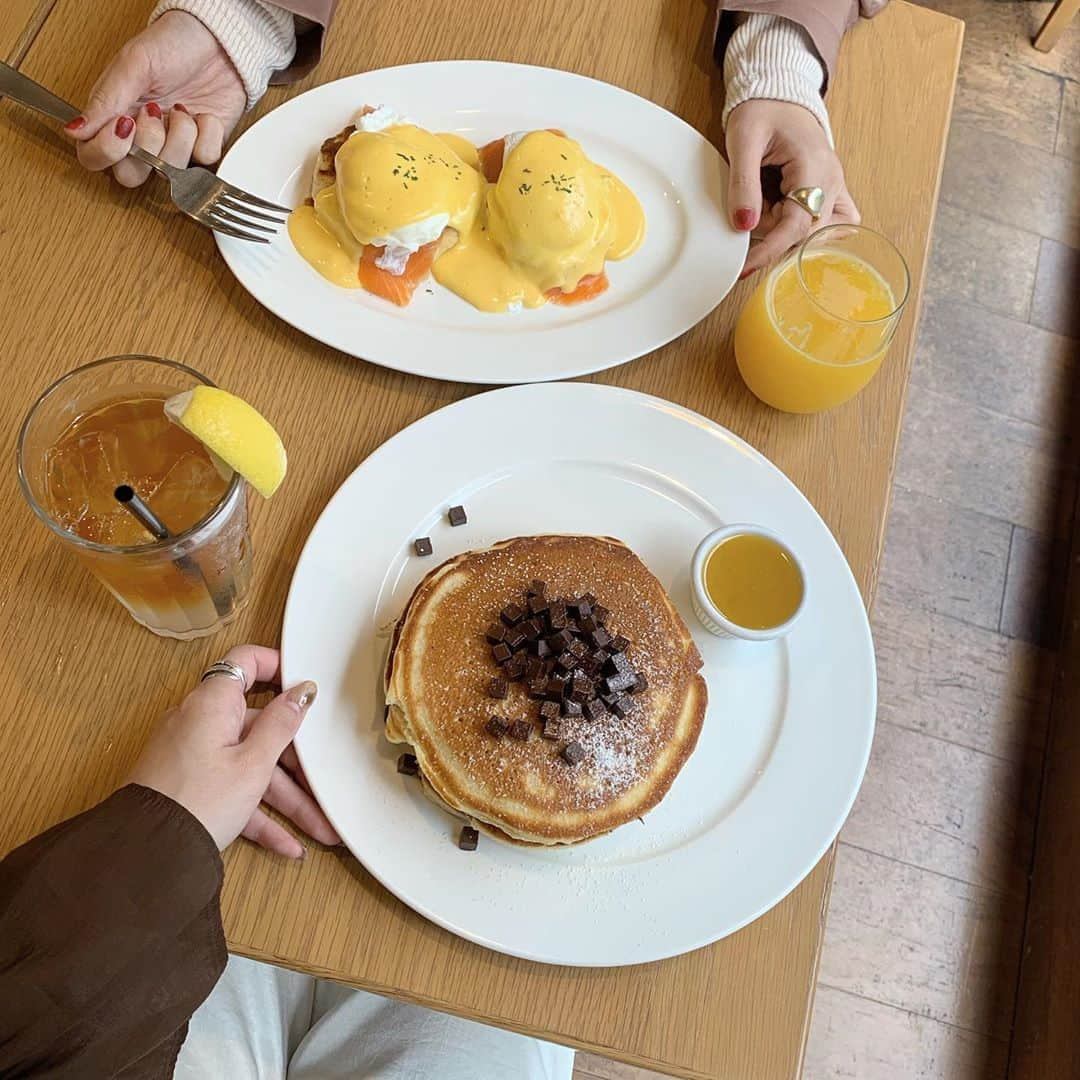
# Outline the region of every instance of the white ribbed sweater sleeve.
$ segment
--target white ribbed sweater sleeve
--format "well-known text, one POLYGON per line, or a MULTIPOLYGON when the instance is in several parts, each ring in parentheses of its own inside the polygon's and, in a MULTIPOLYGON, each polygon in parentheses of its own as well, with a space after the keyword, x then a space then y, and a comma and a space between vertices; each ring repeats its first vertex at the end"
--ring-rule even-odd
POLYGON ((151 13, 151 22, 170 10, 184 11, 199 19, 216 37, 240 75, 248 98, 248 108, 252 107, 266 90, 271 74, 287 68, 292 61, 296 50, 296 39, 293 14, 273 4, 259 0, 160 0, 151 13))
POLYGON ((832 135, 827 112, 821 93, 825 80, 825 69, 806 30, 798 24, 777 15, 754 13, 745 17, 734 30, 724 55, 724 74, 726 93, 723 121, 725 128, 731 110, 749 99, 765 98, 795 103, 809 110, 818 120, 832 144, 832 135))

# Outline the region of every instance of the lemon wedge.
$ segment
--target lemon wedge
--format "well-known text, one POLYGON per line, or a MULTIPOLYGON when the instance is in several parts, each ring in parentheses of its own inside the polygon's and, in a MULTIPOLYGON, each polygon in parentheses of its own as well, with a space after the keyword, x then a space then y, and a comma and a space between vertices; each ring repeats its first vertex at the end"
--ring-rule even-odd
POLYGON ((215 387, 200 386, 167 399, 164 405, 166 415, 198 440, 214 455, 245 478, 263 497, 268 498, 277 490, 286 474, 287 461, 285 448, 275 429, 259 412, 241 398, 215 387))

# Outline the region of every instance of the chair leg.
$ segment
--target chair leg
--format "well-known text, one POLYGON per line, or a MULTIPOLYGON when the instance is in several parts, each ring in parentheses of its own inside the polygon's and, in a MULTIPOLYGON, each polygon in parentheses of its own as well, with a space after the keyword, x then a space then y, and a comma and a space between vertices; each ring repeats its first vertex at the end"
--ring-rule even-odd
POLYGON ((1056 45, 1064 32, 1080 9, 1080 0, 1058 0, 1033 40, 1033 44, 1036 49, 1046 52, 1051 51, 1056 45))

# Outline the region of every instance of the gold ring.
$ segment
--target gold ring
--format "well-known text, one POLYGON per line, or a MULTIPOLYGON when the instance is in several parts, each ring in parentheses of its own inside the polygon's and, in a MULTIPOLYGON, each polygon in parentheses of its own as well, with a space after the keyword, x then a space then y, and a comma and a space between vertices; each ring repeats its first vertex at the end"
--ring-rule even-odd
POLYGON ((824 192, 822 188, 815 186, 796 188, 785 194, 785 199, 793 201, 807 212, 815 222, 820 219, 824 201, 824 192))

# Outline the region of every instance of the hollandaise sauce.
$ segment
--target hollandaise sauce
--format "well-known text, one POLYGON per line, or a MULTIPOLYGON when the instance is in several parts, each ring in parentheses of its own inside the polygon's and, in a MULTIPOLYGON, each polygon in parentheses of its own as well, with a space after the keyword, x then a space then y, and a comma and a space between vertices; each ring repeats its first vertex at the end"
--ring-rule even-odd
POLYGON ((640 246, 645 234, 645 216, 634 194, 615 176, 589 160, 577 141, 547 130, 524 134, 504 156, 500 173, 492 184, 483 177, 476 147, 457 134, 436 135, 414 125, 401 123, 376 131, 358 130, 343 143, 334 159, 335 183, 316 194, 313 207, 301 207, 289 217, 289 233, 299 253, 330 282, 351 288, 361 285, 400 304, 407 303, 418 281, 407 280, 403 291, 371 285, 381 272, 410 279, 431 271, 438 282, 483 312, 496 312, 539 307, 550 299, 570 300, 578 288, 583 299, 603 290, 586 286, 603 273, 605 261, 628 257, 640 246), (420 250, 428 252, 429 260, 415 258, 420 250))
POLYGON ((800 570, 786 550, 769 537, 744 532, 722 541, 709 555, 703 570, 706 591, 716 608, 732 622, 751 630, 768 630, 785 623, 796 613, 803 599, 804 585, 800 570))

